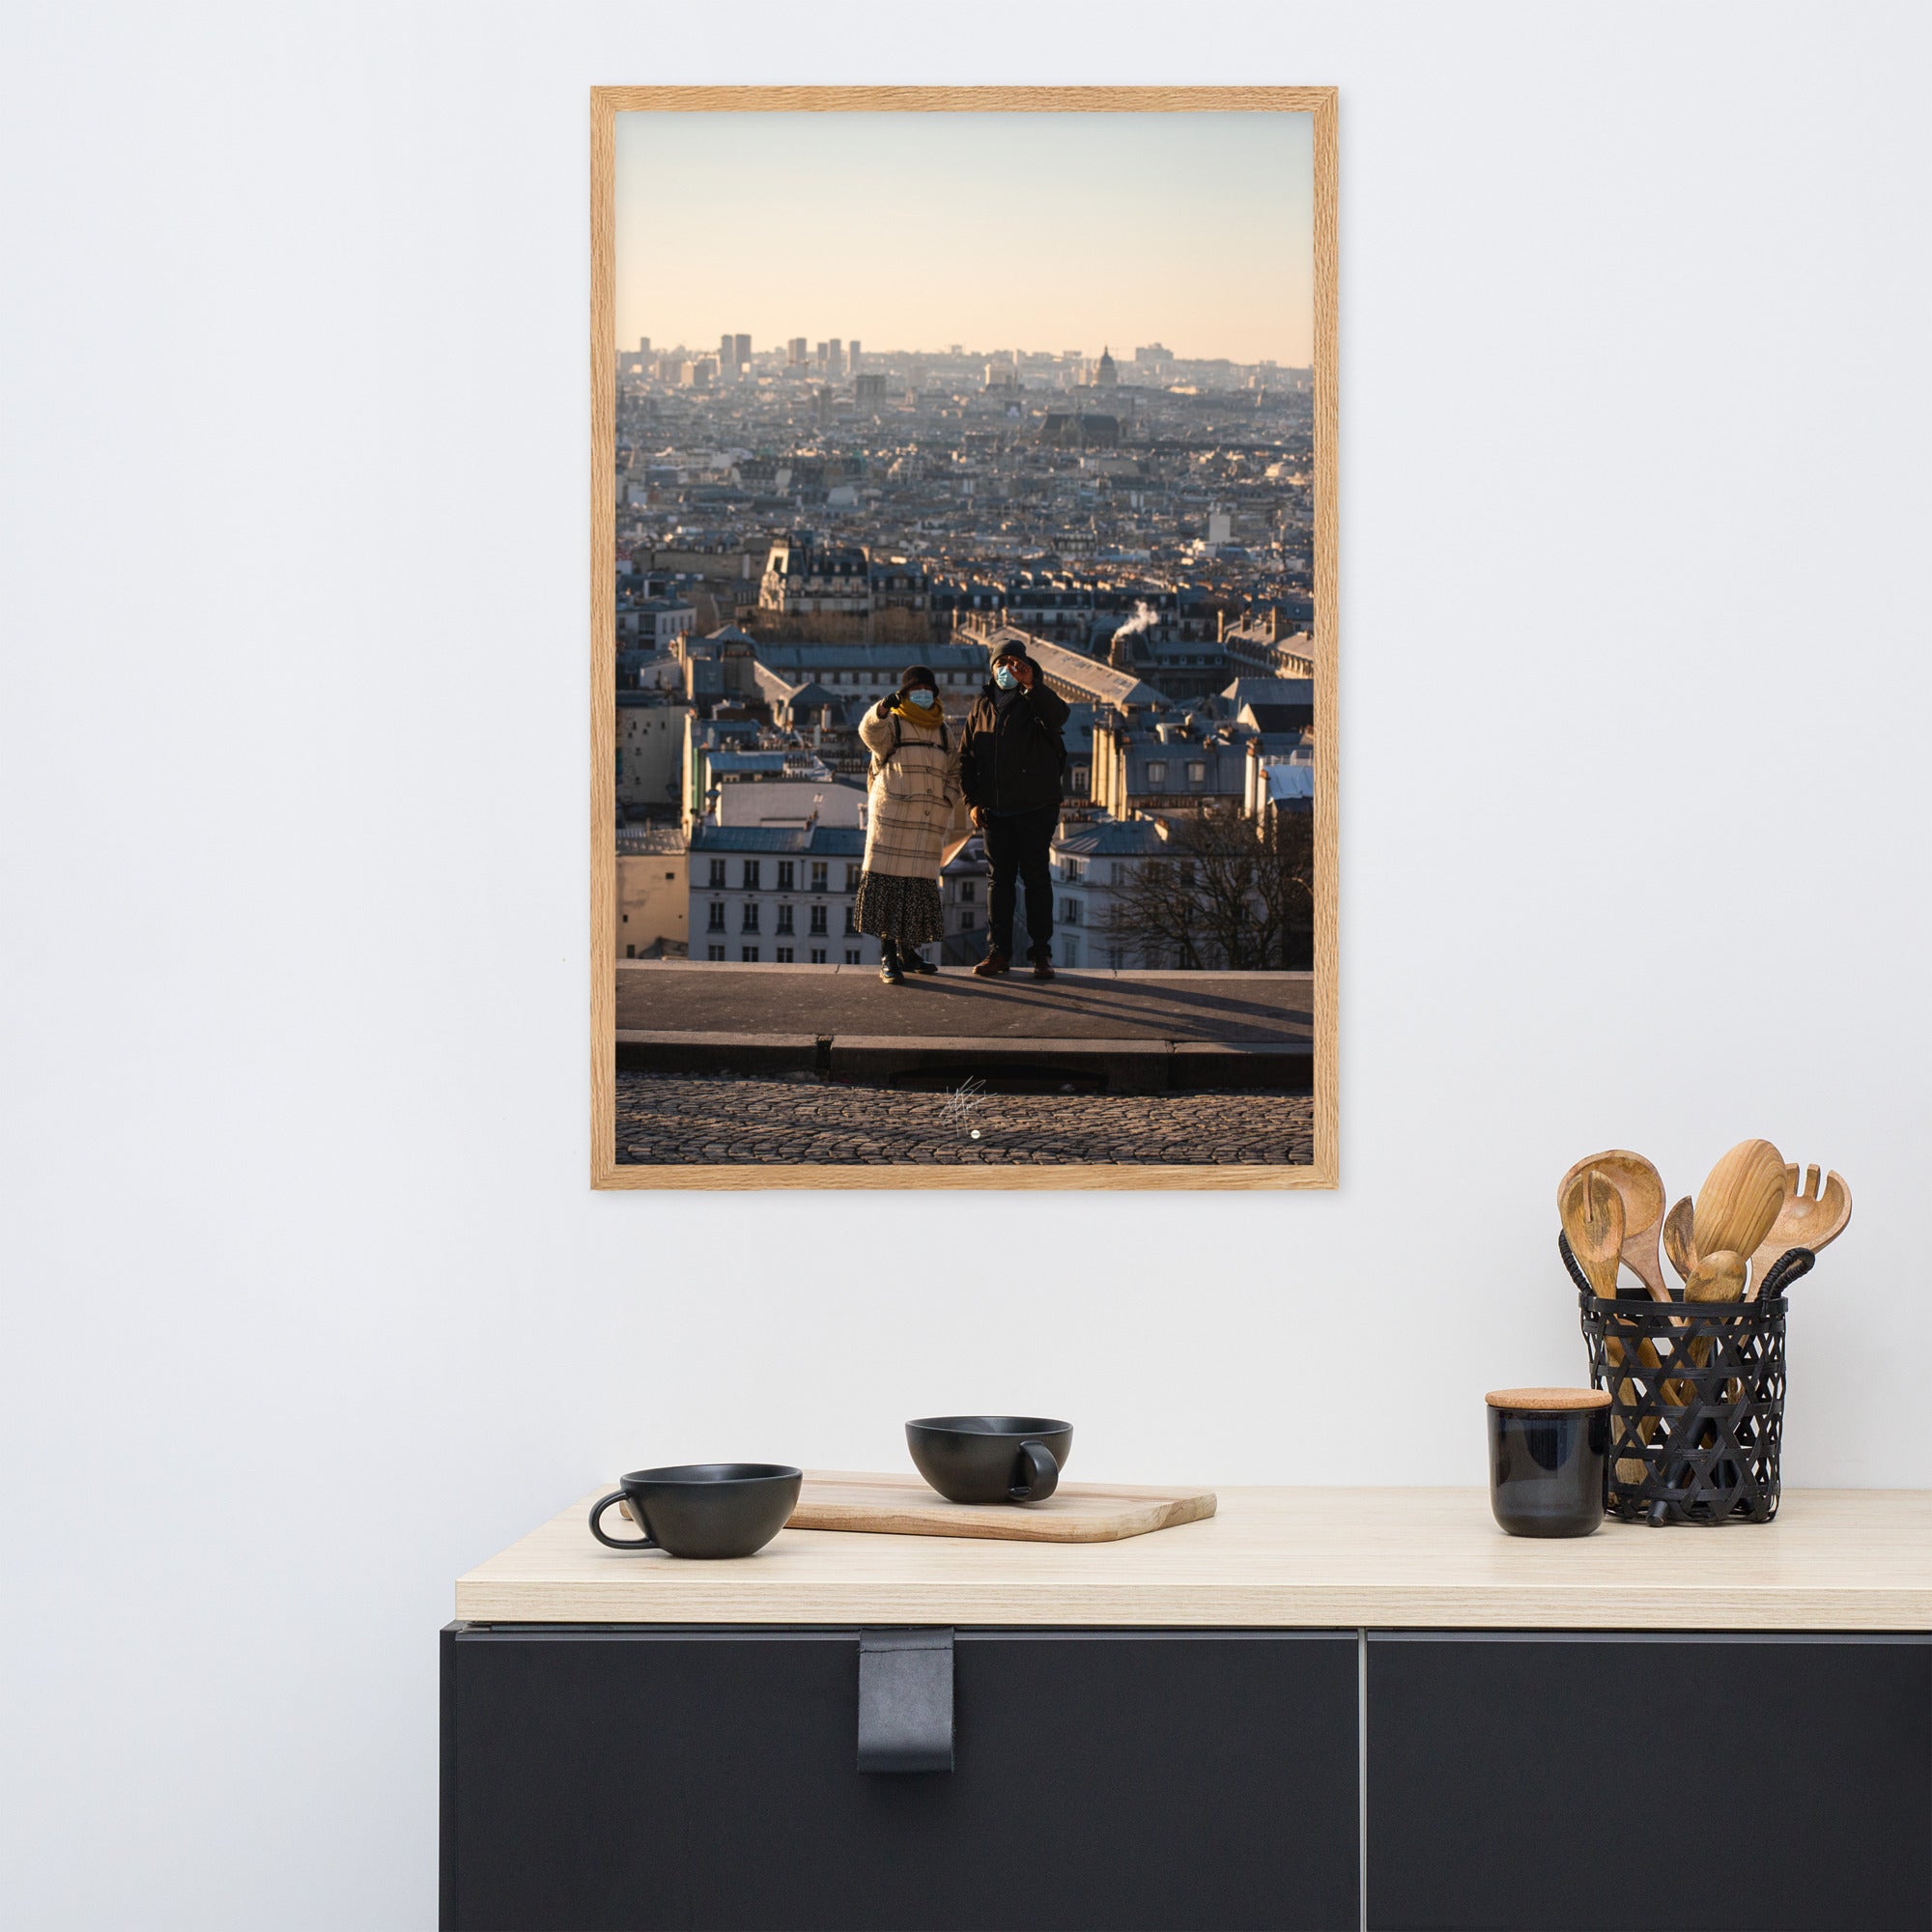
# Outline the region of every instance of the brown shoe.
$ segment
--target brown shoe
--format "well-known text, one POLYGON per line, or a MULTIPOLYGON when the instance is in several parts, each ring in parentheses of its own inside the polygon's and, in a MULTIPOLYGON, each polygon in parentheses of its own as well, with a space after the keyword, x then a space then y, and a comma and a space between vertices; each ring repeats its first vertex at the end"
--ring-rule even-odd
POLYGON ((1004 975, 1009 971, 1009 955, 990 949, 987 955, 971 969, 975 976, 988 978, 1004 975))
POLYGON ((1057 976, 1048 955, 1041 953, 1035 956, 1033 962, 1033 977, 1037 980, 1053 980, 1057 976))

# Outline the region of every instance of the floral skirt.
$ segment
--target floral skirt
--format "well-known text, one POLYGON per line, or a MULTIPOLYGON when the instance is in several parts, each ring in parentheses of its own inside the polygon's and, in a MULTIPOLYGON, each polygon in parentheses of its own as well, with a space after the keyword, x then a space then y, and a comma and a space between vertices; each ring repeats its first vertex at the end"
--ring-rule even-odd
POLYGON ((854 907, 855 923, 861 932, 915 947, 940 938, 943 933, 943 909, 939 886, 935 880, 867 871, 861 876, 854 907))

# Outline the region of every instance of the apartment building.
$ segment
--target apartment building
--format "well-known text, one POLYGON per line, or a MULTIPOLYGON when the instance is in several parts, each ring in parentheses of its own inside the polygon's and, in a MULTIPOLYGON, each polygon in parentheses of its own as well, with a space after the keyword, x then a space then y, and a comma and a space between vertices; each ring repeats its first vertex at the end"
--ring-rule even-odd
POLYGON ((691 831, 689 853, 689 943, 692 961, 732 965, 789 964, 877 966, 878 942, 857 932, 852 914, 865 848, 865 832, 847 826, 782 827, 699 824, 691 831))

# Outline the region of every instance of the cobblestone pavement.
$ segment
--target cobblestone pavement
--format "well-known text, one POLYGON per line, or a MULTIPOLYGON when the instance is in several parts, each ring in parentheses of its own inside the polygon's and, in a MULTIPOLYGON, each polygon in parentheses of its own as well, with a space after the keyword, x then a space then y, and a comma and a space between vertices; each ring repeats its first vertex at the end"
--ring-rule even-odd
POLYGON ((928 1094, 795 1080, 618 1073, 616 1077, 616 1159, 620 1165, 807 1163, 879 1165, 903 1163, 965 1165, 1312 1163, 1312 1096, 1224 1093, 1150 1095, 928 1094))

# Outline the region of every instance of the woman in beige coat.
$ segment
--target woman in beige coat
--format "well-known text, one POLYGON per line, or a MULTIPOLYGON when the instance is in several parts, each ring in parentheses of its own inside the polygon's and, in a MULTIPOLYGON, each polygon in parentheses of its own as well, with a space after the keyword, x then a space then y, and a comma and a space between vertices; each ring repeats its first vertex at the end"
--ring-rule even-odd
POLYGON ((905 971, 935 973, 916 949, 942 936, 944 923, 939 875, 943 846, 960 794, 958 743, 943 719, 934 673, 923 665, 906 669, 895 695, 867 709, 858 734, 873 757, 867 841, 855 907, 857 929, 881 939, 880 979, 888 984, 901 984, 905 971))

